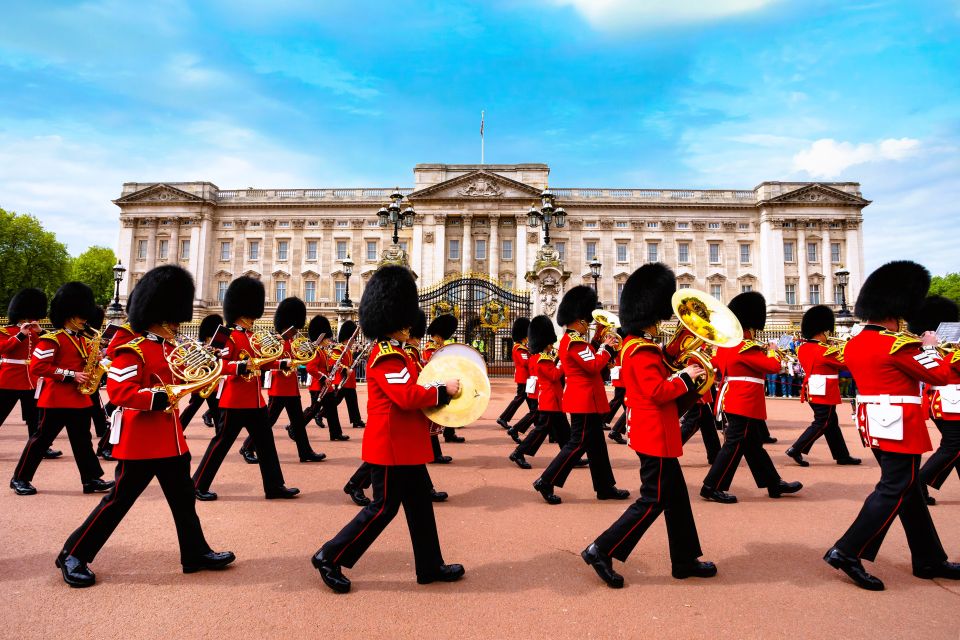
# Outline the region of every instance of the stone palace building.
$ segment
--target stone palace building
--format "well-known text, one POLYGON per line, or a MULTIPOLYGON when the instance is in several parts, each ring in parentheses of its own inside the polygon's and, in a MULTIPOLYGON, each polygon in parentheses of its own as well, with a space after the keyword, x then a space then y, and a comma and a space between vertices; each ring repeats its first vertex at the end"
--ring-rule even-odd
MULTIPOLYGON (((862 197, 858 183, 800 183, 764 182, 751 190, 715 190, 551 187, 557 203, 569 213, 565 227, 551 229, 551 243, 561 261, 565 287, 593 283, 589 263, 596 256, 603 266, 598 291, 606 308, 616 310, 621 287, 630 273, 646 261, 661 261, 675 269, 680 285, 700 288, 726 301, 743 290, 759 290, 766 296, 773 319, 794 320, 812 303, 837 304, 840 296, 834 273, 843 268, 850 273, 845 299, 854 300, 863 278, 862 209, 870 203, 862 197)), ((120 208, 121 228, 118 255, 131 273, 122 286, 123 297, 144 272, 163 263, 180 264, 196 277, 198 314, 216 310, 230 280, 246 273, 261 279, 266 285, 268 316, 278 300, 295 294, 305 300, 311 313, 334 315, 348 283, 341 262, 348 257, 355 263, 348 293, 358 301, 365 283, 390 245, 393 228, 377 226, 377 209, 389 203, 390 188, 287 188, 223 190, 208 182, 124 183, 121 196, 113 202, 120 208)), ((527 213, 548 183, 549 167, 544 164, 490 165, 417 164, 412 188, 399 189, 417 213, 413 227, 401 229, 399 244, 423 287, 463 273, 483 273, 510 289, 525 289, 544 232, 527 224, 527 213)))

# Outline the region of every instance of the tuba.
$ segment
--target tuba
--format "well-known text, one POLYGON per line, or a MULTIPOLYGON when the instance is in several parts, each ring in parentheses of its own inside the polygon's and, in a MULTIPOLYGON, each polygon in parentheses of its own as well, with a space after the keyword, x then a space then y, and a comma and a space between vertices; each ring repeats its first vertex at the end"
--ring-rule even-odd
POLYGON ((620 335, 615 332, 621 327, 618 316, 608 311, 597 309, 592 312, 592 316, 596 324, 597 328, 592 342, 599 343, 607 333, 613 332, 617 339, 617 343, 616 348, 619 348, 621 340, 620 335))
POLYGON ((704 292, 690 288, 676 290, 670 303, 679 320, 677 331, 664 348, 664 355, 671 370, 678 371, 694 361, 702 366, 705 373, 696 380, 698 393, 702 395, 713 386, 716 374, 707 345, 722 347, 731 347, 742 341, 743 337, 742 327, 734 314, 716 298, 704 292))
POLYGON ((78 383, 78 390, 85 395, 92 395, 98 391, 103 377, 108 372, 100 358, 100 352, 102 341, 102 333, 91 327, 85 326, 80 334, 87 339, 85 360, 83 372, 89 376, 87 382, 83 383, 78 383))
POLYGON ((246 360, 247 372, 244 376, 248 380, 254 376, 259 375, 260 367, 280 359, 283 355, 284 345, 282 338, 268 329, 254 332, 249 341, 254 354, 246 360))
POLYGON ((175 348, 167 355, 166 359, 175 379, 180 379, 184 383, 164 385, 162 389, 167 395, 169 400, 168 413, 173 412, 181 398, 195 391, 200 391, 203 397, 208 397, 221 376, 223 364, 214 351, 201 343, 190 339, 184 339, 178 336, 175 348))

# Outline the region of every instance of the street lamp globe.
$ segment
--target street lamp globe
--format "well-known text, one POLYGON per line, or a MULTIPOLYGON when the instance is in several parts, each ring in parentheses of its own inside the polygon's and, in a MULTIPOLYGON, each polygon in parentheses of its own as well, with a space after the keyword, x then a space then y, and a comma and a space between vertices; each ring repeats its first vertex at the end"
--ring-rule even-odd
POLYGON ((118 260, 117 264, 112 267, 115 282, 120 283, 123 279, 123 277, 126 270, 122 265, 121 261, 118 260))
POLYGON ((558 207, 554 212, 554 223, 557 228, 565 227, 565 225, 567 214, 563 207, 558 207))
POLYGON ((403 226, 408 227, 413 227, 414 223, 415 211, 412 207, 407 207, 403 212, 402 216, 403 222, 403 226))
POLYGON ((528 226, 533 227, 538 227, 540 224, 540 212, 535 206, 531 206, 528 212, 528 226))
POLYGON ((589 264, 592 276, 595 280, 600 278, 602 265, 598 258, 594 257, 589 264))
POLYGON ((353 269, 355 263, 352 260, 349 255, 342 262, 343 269, 344 273, 348 278, 352 275, 353 269))
POLYGON ((377 214, 378 218, 378 226, 383 227, 387 227, 389 220, 389 212, 386 207, 381 207, 377 214))

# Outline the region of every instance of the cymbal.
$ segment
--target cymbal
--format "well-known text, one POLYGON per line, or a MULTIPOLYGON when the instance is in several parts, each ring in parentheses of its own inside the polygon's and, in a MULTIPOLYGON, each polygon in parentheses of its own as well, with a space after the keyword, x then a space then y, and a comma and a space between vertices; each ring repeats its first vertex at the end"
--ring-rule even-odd
POLYGON ((424 408, 423 412, 432 421, 445 427, 461 427, 469 425, 479 419, 487 408, 491 398, 491 389, 485 366, 478 365, 472 356, 448 354, 438 359, 439 349, 420 373, 418 381, 422 384, 442 381, 454 378, 460 381, 460 392, 446 406, 424 408))
POLYGON ((430 360, 452 356, 457 356, 469 359, 473 361, 486 372, 486 363, 481 353, 472 346, 460 343, 452 343, 443 346, 435 351, 431 357, 430 360))

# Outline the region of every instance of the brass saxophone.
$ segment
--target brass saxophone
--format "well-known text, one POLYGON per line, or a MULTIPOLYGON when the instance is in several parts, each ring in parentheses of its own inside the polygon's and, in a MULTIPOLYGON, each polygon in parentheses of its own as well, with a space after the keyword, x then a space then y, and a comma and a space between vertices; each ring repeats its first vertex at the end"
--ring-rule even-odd
POLYGON ((92 395, 98 391, 102 380, 104 376, 107 372, 107 368, 101 363, 100 354, 100 350, 102 339, 102 333, 90 327, 85 327, 80 334, 87 340, 86 345, 86 349, 87 353, 83 371, 89 377, 85 383, 78 383, 78 390, 85 395, 92 395))

